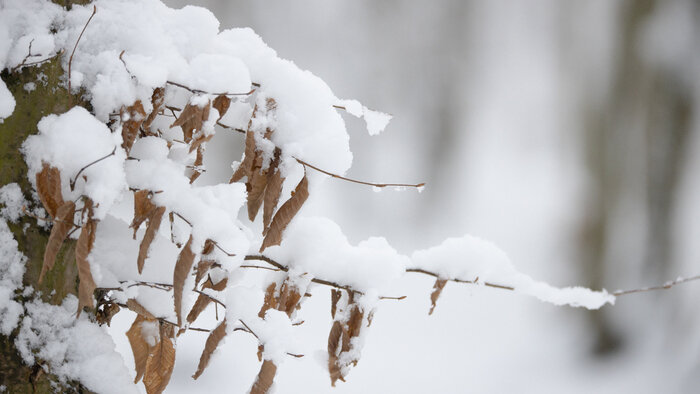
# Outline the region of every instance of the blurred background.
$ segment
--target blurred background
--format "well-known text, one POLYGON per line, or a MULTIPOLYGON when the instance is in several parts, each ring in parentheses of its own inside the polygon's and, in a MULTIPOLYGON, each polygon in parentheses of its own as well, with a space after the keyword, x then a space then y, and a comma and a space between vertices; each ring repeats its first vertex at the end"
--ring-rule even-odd
MULTIPOLYGON (((194 4, 209 8, 221 22, 221 29, 250 26, 281 56, 323 78, 340 98, 356 98, 369 107, 395 116, 384 134, 368 137, 363 122, 346 115, 354 161, 349 177, 382 182, 427 182, 426 191, 384 191, 328 179, 323 192, 313 197, 304 213, 328 216, 340 224, 353 244, 370 236, 384 236, 399 251, 406 254, 467 233, 490 240, 506 251, 519 270, 557 286, 580 285, 609 291, 659 284, 676 277, 700 274, 700 117, 700 3, 696 0, 532 0, 528 1, 404 0, 272 0, 262 1, 168 0, 171 8, 194 4)), ((597 312, 553 306, 502 291, 448 284, 432 317, 427 316, 432 279, 409 276, 395 291, 409 297, 401 302, 383 301, 367 336, 362 358, 345 383, 331 389, 323 358, 330 322, 326 289, 319 289, 302 310, 306 319, 299 336, 317 352, 281 365, 275 393, 399 393, 698 392, 700 381, 700 282, 668 290, 626 296, 597 312)), ((168 392, 245 392, 258 370, 253 339, 229 338, 197 383, 190 378, 206 338, 189 336, 178 341, 178 364, 168 392)), ((215 148, 238 161, 242 140, 230 137, 215 148)), ((116 340, 131 360, 125 337, 116 340)))

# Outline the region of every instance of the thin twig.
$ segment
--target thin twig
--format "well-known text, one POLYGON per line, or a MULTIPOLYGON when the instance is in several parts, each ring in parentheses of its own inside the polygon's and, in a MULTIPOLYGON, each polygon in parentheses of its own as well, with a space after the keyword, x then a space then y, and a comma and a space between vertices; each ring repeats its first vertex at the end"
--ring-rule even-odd
POLYGON ((678 278, 672 281, 667 282, 662 285, 648 287, 636 289, 626 290, 619 290, 612 293, 615 297, 619 296, 637 293, 653 291, 670 289, 677 285, 686 283, 700 279, 700 274, 695 276, 686 278, 678 278))
POLYGON ((75 44, 69 59, 68 70, 68 89, 69 97, 72 97, 71 93, 72 87, 71 82, 71 78, 72 62, 74 54, 81 39, 87 27, 96 13, 97 9, 96 6, 93 6, 93 11, 90 17, 83 28, 75 44))
MULTIPOLYGON (((447 279, 449 281, 466 284, 475 284, 479 285, 483 284, 484 286, 506 290, 512 291, 515 290, 513 287, 509 286, 491 283, 487 282, 479 283, 478 278, 474 280, 447 279)), ((441 277, 437 274, 426 270, 421 269, 417 269, 406 269, 406 272, 423 274, 439 278, 441 277)))
MULTIPOLYGON (((421 188, 425 186, 425 183, 412 184, 396 183, 375 183, 353 179, 338 175, 327 171, 313 165, 300 159, 293 157, 296 161, 305 166, 335 178, 355 183, 360 184, 382 188, 387 187, 406 187, 421 188)), ((216 124, 224 128, 228 129, 233 130, 240 133, 246 133, 246 131, 242 129, 229 126, 217 121, 216 124)))
POLYGON ((425 186, 425 183, 412 184, 394 183, 375 183, 357 180, 341 176, 324 170, 317 167, 297 158, 295 158, 296 161, 305 166, 335 178, 359 184, 367 185, 380 188, 389 187, 407 187, 420 188, 425 186))
POLYGON ((83 167, 78 172, 75 176, 73 180, 71 180, 70 185, 71 191, 73 191, 76 183, 80 174, 86 169, 91 166, 101 161, 106 159, 111 156, 115 155, 117 147, 115 146, 112 152, 102 157, 97 159, 83 167))
POLYGON ((276 268, 267 267, 254 265, 242 265, 238 267, 241 268, 251 268, 267 270, 276 271, 280 271, 280 269, 276 268))
POLYGON ((219 95, 232 96, 246 96, 250 95, 256 91, 255 87, 248 92, 242 93, 229 93, 231 92, 213 93, 198 89, 194 89, 182 84, 172 81, 168 81, 165 83, 185 89, 193 93, 198 93, 214 95, 219 96, 219 95))

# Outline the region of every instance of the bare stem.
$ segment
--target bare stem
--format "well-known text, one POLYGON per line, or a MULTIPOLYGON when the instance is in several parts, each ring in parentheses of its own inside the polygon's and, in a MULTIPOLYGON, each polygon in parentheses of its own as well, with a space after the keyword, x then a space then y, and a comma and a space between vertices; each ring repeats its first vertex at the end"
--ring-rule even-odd
POLYGON ((68 87, 69 97, 73 97, 70 95, 72 88, 71 81, 71 77, 72 63, 73 57, 79 43, 87 27, 96 13, 97 9, 96 6, 93 6, 93 11, 90 17, 83 28, 75 44, 69 59, 68 68, 68 87))
POLYGON ((317 167, 295 157, 295 160, 306 167, 308 167, 337 179, 341 179, 349 182, 382 188, 387 187, 407 187, 420 188, 426 185, 423 183, 414 184, 394 183, 375 183, 357 180, 345 177, 329 172, 317 167))
POLYGON ((165 83, 185 89, 193 93, 197 93, 208 94, 219 96, 219 95, 232 96, 247 96, 252 94, 256 89, 254 88, 247 92, 243 93, 235 93, 225 92, 217 93, 209 92, 198 89, 194 89, 182 84, 172 81, 168 81, 165 83))
POLYGON ((637 293, 654 291, 661 290, 667 290, 677 285, 695 281, 700 279, 700 275, 690 277, 686 278, 679 278, 672 281, 668 281, 662 285, 648 287, 628 290, 619 290, 612 293, 615 297, 619 296, 637 293))
POLYGON ((93 165, 101 161, 106 159, 111 156, 115 155, 116 151, 116 145, 112 152, 102 157, 97 159, 80 169, 73 179, 70 183, 71 190, 74 190, 74 188, 79 176, 84 170, 93 165))

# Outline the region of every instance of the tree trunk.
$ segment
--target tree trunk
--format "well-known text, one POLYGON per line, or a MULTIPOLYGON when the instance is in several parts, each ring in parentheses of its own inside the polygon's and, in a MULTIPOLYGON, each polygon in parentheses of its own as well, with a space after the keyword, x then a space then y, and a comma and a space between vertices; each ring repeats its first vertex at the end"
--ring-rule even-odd
MULTIPOLYGON (((16 100, 16 106, 12 115, 0 124, 0 186, 15 182, 20 186, 26 200, 32 202, 32 190, 27 175, 27 167, 20 149, 27 136, 37 133, 37 124, 42 117, 54 113, 63 113, 69 109, 69 95, 61 79, 64 74, 60 58, 56 57, 50 61, 39 66, 25 68, 20 71, 3 70, 1 77, 16 100), (35 90, 25 89, 26 83, 35 83, 35 90)), ((23 280, 23 288, 31 286, 36 292, 40 291, 42 301, 56 305, 61 303, 67 294, 77 294, 78 278, 74 255, 74 242, 67 240, 57 256, 54 268, 46 274, 42 284, 37 283, 42 268, 44 251, 49 235, 49 230, 37 225, 37 220, 24 215, 17 224, 8 223, 19 246, 19 250, 27 257, 26 269, 23 280)), ((52 383, 57 381, 56 377, 43 370, 40 365, 29 366, 24 364, 14 345, 18 328, 9 336, 0 335, 0 384, 8 393, 51 393, 59 391, 71 393, 87 392, 78 382, 69 382, 53 388, 52 383)), ((31 299, 22 297, 18 301, 25 302, 31 299)), ((73 102, 78 103, 79 99, 74 97, 73 102)))

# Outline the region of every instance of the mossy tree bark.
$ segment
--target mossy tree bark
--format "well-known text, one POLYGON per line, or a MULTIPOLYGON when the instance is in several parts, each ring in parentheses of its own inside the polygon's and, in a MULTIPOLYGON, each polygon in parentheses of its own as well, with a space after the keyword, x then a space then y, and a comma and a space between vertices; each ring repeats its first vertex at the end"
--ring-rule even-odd
MULTIPOLYGON (((16 107, 12 115, 0 124, 0 186, 15 182, 20 186, 26 200, 36 204, 27 174, 27 167, 20 149, 23 142, 29 135, 37 133, 37 124, 42 117, 51 114, 59 114, 67 111, 71 102, 69 93, 64 85, 65 73, 61 66, 61 59, 57 57, 39 66, 25 68, 20 71, 4 70, 0 76, 12 93, 16 101, 16 107), (29 89, 30 83, 34 84, 34 90, 29 89)), ((56 260, 55 266, 45 277, 41 285, 37 282, 43 263, 43 256, 49 233, 48 229, 37 225, 37 220, 24 215, 17 224, 7 223, 19 245, 19 249, 27 258, 26 268, 23 283, 24 288, 31 286, 45 303, 60 304, 67 294, 77 294, 78 278, 74 255, 74 242, 70 241, 65 242, 56 260)), ((40 365, 29 366, 24 364, 14 345, 17 329, 9 336, 0 335, 0 386, 5 386, 6 392, 13 393, 51 393, 56 392, 79 393, 87 392, 78 382, 70 382, 56 386, 57 379, 42 369, 40 365)), ((72 103, 80 103, 79 97, 72 97, 72 103)))

